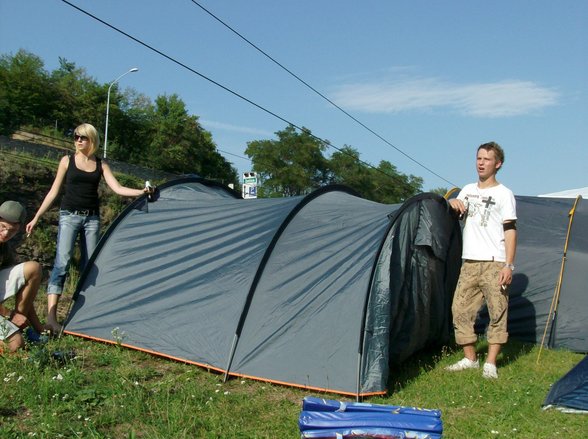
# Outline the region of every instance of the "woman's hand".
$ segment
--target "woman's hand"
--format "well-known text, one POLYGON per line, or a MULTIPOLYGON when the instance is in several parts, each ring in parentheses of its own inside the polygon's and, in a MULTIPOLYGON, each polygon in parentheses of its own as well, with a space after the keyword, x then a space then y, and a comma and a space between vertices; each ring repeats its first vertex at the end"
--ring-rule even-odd
POLYGON ((27 224, 26 224, 25 228, 27 235, 30 235, 32 232, 37 223, 38 220, 35 218, 32 220, 27 224))

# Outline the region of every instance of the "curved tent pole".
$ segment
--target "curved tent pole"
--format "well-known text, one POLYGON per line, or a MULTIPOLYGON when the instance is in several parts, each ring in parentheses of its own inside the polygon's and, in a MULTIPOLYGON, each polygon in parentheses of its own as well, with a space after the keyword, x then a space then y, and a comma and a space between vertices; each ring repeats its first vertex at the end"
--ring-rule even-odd
POLYGON ((537 357, 536 364, 538 364, 540 359, 549 326, 551 322, 551 331, 553 331, 558 307, 561 290, 561 286, 567 258, 567 251, 574 215, 581 196, 577 196, 573 206, 569 213, 568 212, 569 220, 568 227, 561 264, 560 271, 556 285, 545 327, 537 357))
POLYGON ((266 250, 262 258, 253 280, 237 325, 235 332, 223 378, 223 382, 227 381, 229 376, 231 367, 242 330, 257 286, 263 272, 276 244, 286 228, 299 211, 311 201, 326 192, 339 191, 348 193, 359 197, 358 193, 352 189, 343 185, 338 185, 323 186, 304 197, 292 210, 284 220, 276 232, 266 250))

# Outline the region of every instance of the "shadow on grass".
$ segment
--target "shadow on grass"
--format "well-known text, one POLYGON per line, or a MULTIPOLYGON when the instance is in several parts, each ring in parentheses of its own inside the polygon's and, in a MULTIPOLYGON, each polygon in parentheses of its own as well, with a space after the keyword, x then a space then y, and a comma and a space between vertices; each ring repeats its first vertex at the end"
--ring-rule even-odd
POLYGON ((436 368, 437 364, 446 356, 451 354, 453 348, 445 346, 437 346, 424 349, 416 353, 401 363, 390 365, 390 370, 388 380, 388 397, 400 390, 420 376, 429 372, 436 368))
MULTIPOLYGON (((390 396, 423 375, 429 373, 434 369, 446 358, 452 356, 456 356, 456 361, 460 358, 462 352, 460 346, 454 343, 447 346, 439 346, 426 349, 416 353, 402 363, 391 365, 388 380, 388 391, 387 396, 390 396)), ((503 367, 518 360, 521 357, 530 353, 534 347, 534 344, 521 342, 517 340, 511 339, 503 347, 501 353, 498 358, 498 366, 503 367)), ((476 352, 481 360, 485 358, 488 348, 488 342, 484 339, 476 343, 476 352)))
POLYGON ((498 359, 498 366, 505 366, 516 361, 518 358, 528 354, 531 352, 535 345, 534 344, 526 343, 516 340, 509 340, 509 342, 503 346, 501 353, 498 359))

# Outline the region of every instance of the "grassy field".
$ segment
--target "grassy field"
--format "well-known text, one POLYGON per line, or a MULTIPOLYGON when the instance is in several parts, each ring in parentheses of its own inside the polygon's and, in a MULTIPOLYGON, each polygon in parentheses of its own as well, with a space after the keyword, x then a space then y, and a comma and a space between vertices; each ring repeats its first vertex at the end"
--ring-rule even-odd
MULTIPOLYGON (((0 356, 0 438, 295 438, 299 436, 297 423, 303 397, 314 393, 255 381, 233 379, 224 384, 220 376, 196 367, 159 358, 118 346, 106 345, 65 335, 42 346, 32 345, 17 355, 0 356), (53 357, 55 352, 76 353, 73 359, 62 361, 53 357)), ((445 438, 584 438, 588 436, 588 415, 572 415, 542 410, 541 405, 551 385, 582 359, 582 355, 561 351, 544 350, 537 364, 538 348, 511 341, 501 355, 498 381, 487 381, 481 377, 481 370, 450 374, 442 369, 461 357, 460 353, 449 349, 424 353, 412 358, 390 374, 388 396, 369 399, 371 403, 402 405, 441 410, 445 438)), ((52 180, 56 163, 43 164, 36 160, 0 153, 0 194, 2 199, 22 198, 31 212, 38 207, 52 180)), ((53 260, 57 213, 53 212, 20 249, 24 258, 43 259, 46 270, 53 260)), ((104 223, 112 218, 124 207, 119 198, 108 202, 104 223)), ((46 316, 44 281, 37 305, 40 316, 46 316)), ((60 315, 64 319, 69 303, 68 294, 60 303, 60 315)), ((72 291, 76 278, 75 274, 70 277, 66 291, 72 291)), ((345 399, 336 395, 320 394, 324 398, 345 399)), ((479 347, 482 353, 485 347, 482 342, 479 347)))
MULTIPOLYGON (((159 358, 125 348, 65 336, 41 346, 33 345, 20 354, 3 357, 0 361, 0 438, 38 437, 48 438, 294 438, 299 436, 297 422, 303 397, 314 393, 256 381, 233 379, 223 384, 221 376, 196 367, 159 358), (54 359, 55 351, 63 353, 75 352, 75 358, 68 360, 54 359)), ((422 353, 391 372, 389 393, 386 397, 372 398, 368 402, 441 409, 445 438, 584 438, 588 433, 588 416, 564 414, 554 410, 542 411, 541 405, 551 385, 581 359, 582 355, 556 350, 544 350, 537 365, 538 348, 511 341, 501 356, 499 380, 484 380, 479 370, 448 374, 443 367, 460 358, 460 352, 452 351, 422 353)), ((349 400, 336 395, 319 394, 325 398, 349 400)))

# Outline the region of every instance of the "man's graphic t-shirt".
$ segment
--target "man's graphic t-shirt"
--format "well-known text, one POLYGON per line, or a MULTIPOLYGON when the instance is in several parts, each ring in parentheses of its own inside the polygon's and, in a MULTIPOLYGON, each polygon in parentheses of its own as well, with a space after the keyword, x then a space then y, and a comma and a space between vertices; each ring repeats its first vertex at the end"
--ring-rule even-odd
POLYGON ((505 248, 503 223, 510 220, 516 220, 516 203, 513 193, 502 184, 481 190, 476 182, 465 186, 460 192, 457 198, 463 201, 467 209, 463 231, 463 246, 462 259, 506 262, 505 248))

